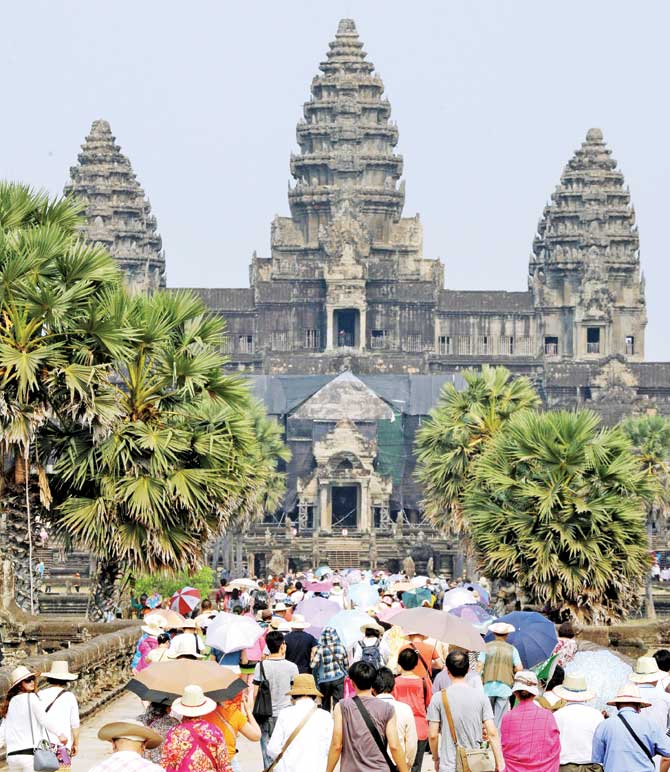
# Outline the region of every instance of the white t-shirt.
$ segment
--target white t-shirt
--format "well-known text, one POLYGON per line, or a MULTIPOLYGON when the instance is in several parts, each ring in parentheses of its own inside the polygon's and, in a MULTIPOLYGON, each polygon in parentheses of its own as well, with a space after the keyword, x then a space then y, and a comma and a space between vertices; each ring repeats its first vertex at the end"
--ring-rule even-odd
MULTIPOLYGON (((62 690, 62 686, 50 686, 39 691, 38 695, 45 709, 53 702, 53 706, 48 711, 46 715, 59 727, 59 734, 65 735, 68 739, 66 744, 69 750, 72 745, 72 729, 78 729, 80 724, 78 704, 76 698, 72 692, 66 691, 56 698, 62 690)), ((56 742, 56 738, 50 737, 51 742, 56 742)))
POLYGON ((588 764, 591 760, 593 736, 597 727, 604 719, 601 713, 591 706, 581 703, 570 703, 553 713, 561 736, 561 745, 560 764, 588 764))

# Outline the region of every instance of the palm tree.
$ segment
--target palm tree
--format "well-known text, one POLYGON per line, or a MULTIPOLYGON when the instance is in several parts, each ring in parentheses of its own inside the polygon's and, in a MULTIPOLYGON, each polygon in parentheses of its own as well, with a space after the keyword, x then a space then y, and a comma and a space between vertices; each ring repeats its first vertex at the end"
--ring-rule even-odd
POLYGON ((512 417, 492 440, 476 463, 464 497, 464 515, 470 524, 474 546, 487 576, 515 582, 533 603, 545 605, 551 610, 568 611, 584 621, 600 623, 623 617, 637 602, 639 590, 650 565, 645 528, 647 502, 654 496, 654 489, 636 458, 629 439, 620 428, 601 429, 598 417, 590 411, 538 413, 529 409, 512 417))
POLYGON ((99 558, 89 612, 95 619, 110 610, 117 602, 119 578, 125 573, 177 572, 202 566, 209 541, 254 498, 249 492, 258 490, 250 481, 259 479, 277 460, 261 459, 267 467, 259 467, 259 442, 249 408, 248 388, 238 377, 223 374, 224 357, 219 353, 223 322, 207 313, 202 301, 187 292, 173 292, 129 299, 128 323, 137 344, 128 357, 116 362, 118 377, 116 388, 121 418, 101 441, 84 426, 76 428, 59 443, 56 470, 60 486, 55 516, 60 528, 75 542, 93 551, 99 558))
POLYGON ((80 206, 70 200, 54 199, 20 184, 0 182, 0 499, 5 512, 4 555, 14 564, 16 597, 19 606, 35 611, 36 603, 33 580, 33 539, 37 511, 49 505, 51 497, 46 471, 49 455, 40 442, 46 427, 84 421, 94 432, 109 425, 115 415, 115 400, 107 381, 112 358, 121 355, 128 343, 120 331, 119 309, 110 300, 121 279, 113 261, 103 250, 80 241, 75 227, 80 223, 80 206))
MULTIPOLYGON (((668 487, 670 466, 670 420, 665 416, 646 416, 632 417, 622 422, 621 427, 631 441, 642 467, 656 488, 657 493, 654 500, 650 503, 647 514, 647 531, 650 552, 652 545, 652 530, 654 519, 658 517, 665 520, 665 509, 670 499, 670 491, 668 487)), ((653 598, 653 590, 651 582, 651 575, 649 573, 646 584, 646 598, 647 616, 652 619, 656 616, 653 598)))
POLYGON ((472 474, 472 463, 482 452, 491 438, 495 436, 505 422, 518 411, 539 405, 540 401, 529 380, 524 377, 516 378, 504 367, 491 368, 485 365, 480 372, 466 370, 463 374, 468 386, 464 391, 458 391, 453 384, 445 384, 437 405, 418 432, 416 441, 417 477, 423 489, 423 503, 425 514, 438 529, 461 535, 467 544, 468 526, 462 515, 462 502, 464 490, 472 474))

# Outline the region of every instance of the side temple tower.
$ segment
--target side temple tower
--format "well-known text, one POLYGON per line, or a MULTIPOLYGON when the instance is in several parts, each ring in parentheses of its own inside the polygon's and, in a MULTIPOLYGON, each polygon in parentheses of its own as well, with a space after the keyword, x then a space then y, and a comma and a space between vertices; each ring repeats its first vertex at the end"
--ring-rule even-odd
POLYGON ((628 187, 624 187, 624 178, 603 139, 602 130, 595 128, 588 131, 586 139, 568 163, 539 223, 530 264, 530 284, 543 329, 545 356, 579 360, 590 360, 620 354, 630 361, 642 361, 644 357, 644 333, 647 320, 643 284, 640 277, 639 238, 628 187))
POLYGON ((161 238, 157 231, 156 219, 128 159, 116 143, 108 122, 104 120, 95 120, 84 143, 77 164, 70 169, 71 181, 65 188, 66 195, 75 196, 84 202, 86 222, 82 231, 90 241, 103 244, 117 261, 123 271, 126 283, 131 291, 152 291, 165 287, 165 260, 161 238))

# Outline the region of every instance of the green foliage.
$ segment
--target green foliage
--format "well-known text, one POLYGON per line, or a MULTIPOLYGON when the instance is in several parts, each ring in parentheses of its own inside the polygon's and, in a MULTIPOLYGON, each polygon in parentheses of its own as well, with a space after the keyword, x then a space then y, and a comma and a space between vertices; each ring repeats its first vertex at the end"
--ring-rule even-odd
POLYGON ((670 419, 666 417, 645 415, 629 418, 622 422, 621 427, 632 443, 642 467, 649 476, 652 482, 656 487, 656 505, 668 504, 670 500, 669 480, 670 460, 670 419))
POLYGON ((202 598, 206 598, 214 586, 216 575, 213 569, 206 565, 193 572, 181 572, 175 575, 163 574, 142 574, 137 577, 134 584, 134 593, 138 596, 144 593, 150 594, 156 591, 165 599, 170 597, 177 591, 186 586, 194 587, 200 591, 202 598))
POLYGON ((449 530, 467 536, 468 526, 462 517, 462 502, 464 490, 472 475, 472 464, 508 419, 520 410, 538 406, 540 401, 529 380, 524 377, 516 378, 504 367, 491 368, 485 365, 480 372, 466 371, 462 374, 468 385, 464 391, 458 391, 453 384, 446 384, 442 391, 438 404, 418 432, 416 442, 417 478, 423 488, 425 513, 435 526, 442 530, 449 530))
POLYGON ((537 413, 529 410, 513 415, 476 461, 464 497, 464 515, 470 524, 473 542, 486 575, 515 582, 534 603, 569 612, 590 623, 622 618, 635 603, 650 564, 645 527, 646 505, 655 492, 633 451, 630 441, 622 430, 600 428, 598 417, 590 411, 537 413))

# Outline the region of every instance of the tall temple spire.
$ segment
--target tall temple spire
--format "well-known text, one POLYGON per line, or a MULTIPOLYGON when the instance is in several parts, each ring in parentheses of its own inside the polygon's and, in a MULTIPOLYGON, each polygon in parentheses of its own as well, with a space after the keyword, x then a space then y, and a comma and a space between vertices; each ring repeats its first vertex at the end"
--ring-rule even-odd
POLYGON ((603 132, 596 127, 588 131, 585 140, 564 169, 557 187, 544 211, 533 246, 533 253, 537 262, 560 262, 564 264, 587 263, 598 257, 606 263, 639 263, 639 238, 629 192, 624 185, 624 178, 603 139, 603 132))
POLYGON ((404 184, 398 185, 402 172, 402 157, 393 152, 399 138, 397 127, 389 120, 391 111, 389 103, 383 96, 384 83, 374 72, 374 65, 368 61, 353 20, 341 19, 335 38, 330 44, 326 60, 320 64, 321 73, 312 80, 310 100, 304 105, 304 120, 297 125, 297 137, 300 153, 291 157, 291 173, 297 182, 288 194, 293 218, 300 222, 307 241, 313 241, 319 226, 329 223, 344 198, 354 204, 366 217, 373 233, 379 238, 387 237, 390 224, 400 218, 404 201, 404 184))
POLYGON ((165 286, 165 259, 155 217, 129 161, 115 142, 109 123, 104 120, 95 120, 78 156, 78 164, 70 168, 71 181, 65 186, 65 194, 84 201, 86 222, 82 229, 87 239, 104 245, 118 262, 124 273, 127 286, 133 291, 153 291, 165 286))

